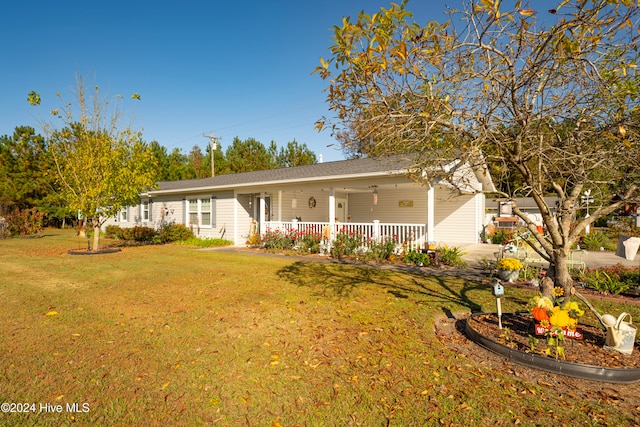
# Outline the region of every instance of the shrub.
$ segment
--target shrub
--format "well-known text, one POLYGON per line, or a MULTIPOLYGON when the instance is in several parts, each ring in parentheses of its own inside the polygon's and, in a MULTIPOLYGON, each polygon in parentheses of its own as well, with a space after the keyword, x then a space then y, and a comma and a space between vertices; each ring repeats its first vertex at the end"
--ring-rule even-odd
POLYGON ((594 231, 585 236, 583 240, 583 243, 586 249, 590 251, 595 251, 599 250, 606 245, 608 240, 605 234, 599 231, 594 231))
POLYGON ((117 225, 109 225, 105 227, 104 238, 119 239, 124 239, 124 229, 123 229, 117 225))
POLYGON ((637 268, 627 268, 619 264, 613 266, 601 269, 590 269, 581 274, 579 279, 584 282, 586 286, 602 294, 611 294, 616 295, 626 291, 638 285, 638 272, 637 268))
POLYGON ((43 222, 46 214, 39 211, 35 208, 21 210, 17 208, 15 208, 6 215, 3 230, 4 237, 13 236, 13 237, 22 236, 33 236, 42 233, 43 229, 43 222))
POLYGON ((366 253, 366 258, 376 261, 388 260, 395 254, 398 243, 396 239, 388 236, 378 241, 372 241, 369 246, 369 249, 366 253))
POLYGON ((282 231, 277 229, 275 230, 269 230, 262 236, 261 241, 261 246, 266 249, 277 250, 288 250, 293 249, 296 240, 297 234, 294 230, 282 231))
POLYGON ((302 233, 297 240, 298 244, 298 251, 302 253, 314 253, 312 254, 320 253, 320 245, 322 241, 322 237, 321 233, 310 232, 308 233, 302 233))
POLYGON ((622 235, 629 236, 638 236, 638 229, 635 225, 635 218, 617 217, 616 219, 609 222, 609 231, 613 238, 617 240, 618 237, 622 235))
POLYGON ((362 236, 358 233, 342 231, 342 232, 336 234, 331 246, 331 255, 333 258, 340 259, 344 256, 350 256, 355 254, 357 249, 362 245, 362 236))
POLYGON ((428 266, 432 264, 432 260, 429 254, 416 251, 410 251, 403 254, 402 261, 406 263, 415 265, 420 266, 428 266))
POLYGON ((491 242, 494 244, 504 244, 512 240, 514 235, 514 231, 510 230, 498 229, 491 237, 491 242))
POLYGON ((157 236, 155 240, 161 243, 168 243, 186 240, 195 237, 194 233, 183 224, 167 223, 169 224, 164 224, 159 228, 157 236))
POLYGON ((254 233, 252 234, 251 234, 247 243, 250 246, 257 246, 261 244, 261 238, 259 234, 260 233, 254 233))
POLYGON ((200 247, 204 248, 211 247, 217 247, 233 245, 233 242, 225 239, 217 238, 205 238, 205 239, 194 237, 188 239, 179 241, 178 243, 183 245, 200 247))
POLYGON ((128 228, 124 229, 123 235, 126 240, 133 240, 139 242, 153 242, 158 234, 153 228, 142 226, 136 226, 132 228, 128 228))
POLYGON ((437 249, 437 251, 439 254, 438 258, 440 262, 446 265, 457 267, 466 267, 466 262, 461 257, 466 253, 456 247, 449 247, 445 245, 437 249))

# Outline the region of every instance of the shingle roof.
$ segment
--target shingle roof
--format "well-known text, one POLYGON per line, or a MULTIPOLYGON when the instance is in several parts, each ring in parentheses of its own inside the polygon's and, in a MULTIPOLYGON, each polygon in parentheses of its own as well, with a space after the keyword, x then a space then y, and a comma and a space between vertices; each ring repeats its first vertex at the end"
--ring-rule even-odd
POLYGON ((364 177, 371 177, 407 173, 408 167, 412 164, 407 156, 392 156, 381 158, 368 158, 329 162, 285 168, 223 175, 200 179, 159 182, 156 190, 149 191, 151 193, 178 192, 183 190, 215 188, 219 189, 240 187, 249 185, 272 184, 290 182, 296 182, 364 177))

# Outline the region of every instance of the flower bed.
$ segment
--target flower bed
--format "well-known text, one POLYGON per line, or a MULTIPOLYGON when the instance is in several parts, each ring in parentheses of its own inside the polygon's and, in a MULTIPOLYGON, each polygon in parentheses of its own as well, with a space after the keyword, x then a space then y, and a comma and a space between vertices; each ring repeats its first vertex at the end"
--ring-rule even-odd
POLYGON ((511 361, 530 367, 559 374, 596 381, 619 383, 632 383, 640 381, 640 352, 636 350, 630 355, 625 355, 604 349, 605 334, 602 329, 589 325, 582 325, 584 338, 580 340, 570 340, 566 344, 565 358, 556 358, 545 340, 532 340, 533 319, 530 313, 504 313, 501 319, 502 329, 499 328, 498 319, 496 313, 475 313, 466 320, 465 331, 471 340, 493 352, 502 356, 511 361))

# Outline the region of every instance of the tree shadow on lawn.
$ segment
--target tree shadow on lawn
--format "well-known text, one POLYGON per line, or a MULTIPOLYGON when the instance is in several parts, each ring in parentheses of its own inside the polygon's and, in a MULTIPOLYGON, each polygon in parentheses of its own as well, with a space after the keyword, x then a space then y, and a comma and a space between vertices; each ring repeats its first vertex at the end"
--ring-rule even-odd
POLYGON ((472 312, 477 312, 482 310, 481 302, 492 301, 489 285, 450 274, 445 275, 429 274, 429 271, 401 271, 378 268, 372 266, 352 265, 298 261, 279 270, 278 275, 294 284, 311 288, 319 295, 345 297, 349 296, 356 288, 366 285, 378 286, 398 298, 406 298, 413 297, 417 299, 416 303, 420 304, 436 306, 440 304, 440 309, 448 316, 452 316, 450 306, 457 305, 468 308, 472 312), (488 292, 486 301, 478 301, 477 297, 472 299, 469 293, 475 291, 488 292))

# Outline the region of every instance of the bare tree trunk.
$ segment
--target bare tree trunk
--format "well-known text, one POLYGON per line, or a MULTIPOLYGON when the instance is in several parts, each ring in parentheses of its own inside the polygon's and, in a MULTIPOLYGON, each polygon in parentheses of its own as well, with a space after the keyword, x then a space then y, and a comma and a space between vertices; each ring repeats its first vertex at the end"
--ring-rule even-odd
POLYGON ((568 301, 571 297, 571 289, 573 286, 573 280, 570 274, 567 261, 569 256, 561 249, 555 249, 553 253, 548 276, 553 281, 547 281, 543 284, 542 293, 546 296, 550 296, 554 286, 555 287, 560 287, 564 290, 565 301, 568 301))
POLYGON ((94 218, 93 223, 93 228, 94 232, 93 239, 93 247, 91 251, 96 252, 100 250, 100 225, 99 218, 94 218))

